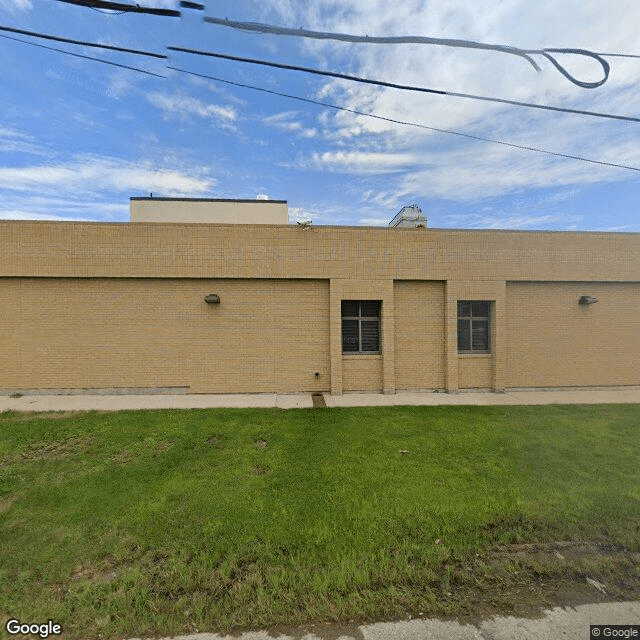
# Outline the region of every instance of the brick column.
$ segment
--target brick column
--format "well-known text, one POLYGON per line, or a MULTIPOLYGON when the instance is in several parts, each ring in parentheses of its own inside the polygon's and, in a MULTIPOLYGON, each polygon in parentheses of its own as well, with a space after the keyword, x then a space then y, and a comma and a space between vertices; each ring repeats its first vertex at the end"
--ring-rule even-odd
POLYGON ((383 288, 383 293, 384 297, 382 305, 381 330, 381 345, 383 357, 383 392, 386 394, 395 394, 395 328, 395 318, 393 288, 393 280, 383 288))
POLYGON ((343 386, 342 383, 342 333, 341 310, 342 288, 340 281, 336 281, 332 279, 330 283, 330 383, 331 395, 342 395, 343 386))
POLYGON ((493 357, 493 376, 492 387, 495 392, 504 392, 506 384, 506 342, 507 338, 506 331, 506 282, 496 283, 501 286, 496 287, 492 318, 491 340, 493 357))
POLYGON ((459 388, 458 377, 457 327, 457 303, 458 297, 456 283, 447 279, 445 286, 445 333, 444 337, 445 343, 445 388, 448 393, 457 392, 459 388))

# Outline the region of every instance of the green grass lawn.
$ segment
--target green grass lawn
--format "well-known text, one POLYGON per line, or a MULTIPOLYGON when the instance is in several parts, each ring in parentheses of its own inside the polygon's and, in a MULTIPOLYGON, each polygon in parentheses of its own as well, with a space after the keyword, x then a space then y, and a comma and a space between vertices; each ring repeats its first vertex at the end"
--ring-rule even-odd
MULTIPOLYGON (((460 567, 498 545, 564 540, 605 542, 640 552, 640 405, 581 405, 575 406, 346 408, 303 410, 176 410, 33 414, 0 412, 0 624, 13 617, 26 621, 54 620, 62 625, 67 638, 146 636, 308 622, 393 617, 409 610, 455 614, 465 604, 455 597, 456 585, 461 585, 460 567)), ((480 588, 494 568, 476 563, 472 578, 480 588)))

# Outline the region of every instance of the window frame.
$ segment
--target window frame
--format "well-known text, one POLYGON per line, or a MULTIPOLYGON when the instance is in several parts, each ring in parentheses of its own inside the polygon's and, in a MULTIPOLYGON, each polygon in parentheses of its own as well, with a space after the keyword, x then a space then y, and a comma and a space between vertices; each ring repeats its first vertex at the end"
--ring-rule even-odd
POLYGON ((492 353, 492 341, 491 337, 492 327, 492 311, 493 305, 491 300, 457 300, 457 350, 459 355, 477 354, 486 355, 492 353), (478 324, 486 324, 486 349, 474 349, 473 340, 473 336, 474 322, 478 324), (468 349, 461 349, 461 332, 460 330, 461 322, 468 323, 467 331, 469 347, 468 349), (480 304, 487 306, 486 314, 474 314, 474 306, 480 304), (469 305, 469 311, 468 315, 461 315, 461 307, 464 303, 469 305))
POLYGON ((375 356, 381 354, 381 330, 382 300, 356 300, 350 299, 348 300, 341 300, 341 329, 342 351, 342 356, 357 356, 368 355, 375 356), (362 322, 377 322, 377 338, 378 350, 362 350, 363 337, 362 322), (346 321, 357 321, 358 343, 358 350, 344 350, 344 322, 346 321), (375 303, 377 306, 377 316, 363 315, 362 308, 363 303, 368 304, 375 303), (358 315, 345 315, 344 308, 345 304, 358 304, 358 315))

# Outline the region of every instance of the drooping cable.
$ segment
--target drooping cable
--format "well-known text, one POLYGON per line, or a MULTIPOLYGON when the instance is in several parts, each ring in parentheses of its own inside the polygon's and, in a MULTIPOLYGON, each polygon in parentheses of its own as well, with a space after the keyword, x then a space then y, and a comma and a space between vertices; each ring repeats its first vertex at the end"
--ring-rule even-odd
POLYGON ((521 145, 484 137, 448 130, 442 129, 408 121, 404 121, 339 106, 333 104, 280 92, 251 85, 231 81, 208 75, 197 73, 171 66, 166 68, 182 73, 230 85, 248 89, 333 109, 348 112, 353 114, 387 122, 424 129, 440 133, 453 135, 490 143, 503 145, 513 148, 596 164, 635 171, 640 171, 640 168, 631 166, 590 159, 578 156, 545 150, 540 148, 521 145))
POLYGON ((1 34, 0 37, 6 39, 41 48, 84 59, 100 62, 105 64, 138 72, 148 75, 160 78, 165 78, 165 76, 142 69, 105 60, 90 56, 83 55, 44 45, 1 34))
MULTIPOLYGON (((244 84, 168 66, 169 69, 227 84, 237 86, 347 112, 362 116, 398 124, 405 125, 502 145, 525 150, 597 164, 636 171, 640 171, 640 168, 590 159, 497 140, 395 119, 359 111, 323 102, 244 84)), ((316 70, 228 56, 207 52, 200 52, 174 47, 167 47, 174 50, 260 64, 327 75, 399 88, 406 88, 398 85, 316 70)), ((96 47, 129 53, 167 59, 165 55, 113 46, 74 40, 7 27, 0 26, 0 30, 79 45, 96 47)), ((603 114, 509 101, 421 88, 405 87, 411 89, 444 95, 452 95, 460 97, 470 97, 561 111, 636 121, 640 119, 608 114, 603 114)), ((95 61, 161 78, 166 78, 161 75, 135 67, 120 64, 90 56, 82 55, 0 34, 3 38, 85 59, 95 61)), ((627 57, 640 57, 623 54, 600 54, 604 55, 617 55, 627 57)))
POLYGON ((95 8, 127 12, 139 13, 172 17, 181 17, 181 12, 176 10, 146 7, 137 5, 117 3, 104 0, 58 0, 58 1, 88 8, 95 8))
POLYGON ((146 51, 131 49, 115 46, 82 41, 55 36, 10 27, 0 26, 0 31, 15 33, 48 40, 96 48, 99 48, 145 56, 154 57, 160 59, 168 59, 168 56, 161 54, 146 51))
POLYGON ((317 75, 331 77, 361 83, 392 88, 407 91, 427 93, 439 95, 484 101, 545 110, 627 121, 640 122, 640 118, 629 116, 588 111, 512 100, 479 95, 448 91, 393 83, 334 72, 299 66, 241 57, 180 47, 168 46, 169 50, 210 57, 288 70, 298 71, 317 75))
POLYGON ((548 48, 527 50, 511 46, 483 43, 461 39, 437 38, 421 36, 387 36, 383 37, 359 36, 348 34, 312 31, 303 29, 294 29, 253 22, 240 22, 207 16, 203 18, 205 22, 243 31, 316 39, 325 39, 354 43, 379 44, 421 44, 487 50, 510 54, 523 57, 539 72, 540 68, 531 56, 536 55, 542 55, 552 63, 561 74, 574 84, 583 88, 596 88, 605 83, 608 78, 610 70, 609 64, 598 54, 585 49, 563 48, 548 48), (601 66, 603 71, 603 78, 595 82, 586 82, 578 80, 571 74, 551 54, 572 54, 589 57, 596 60, 601 66))

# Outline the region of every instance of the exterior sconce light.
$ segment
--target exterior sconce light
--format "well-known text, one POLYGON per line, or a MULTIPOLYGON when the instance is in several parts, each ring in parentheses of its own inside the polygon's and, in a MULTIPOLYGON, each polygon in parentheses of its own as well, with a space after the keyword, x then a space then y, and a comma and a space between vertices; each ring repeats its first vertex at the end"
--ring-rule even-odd
POLYGON ((210 294, 204 297, 204 299, 207 304, 219 304, 220 302, 220 297, 216 294, 210 294))
POLYGON ((593 304, 598 302, 598 299, 591 296, 581 296, 579 300, 579 304, 582 305, 588 305, 593 304))

